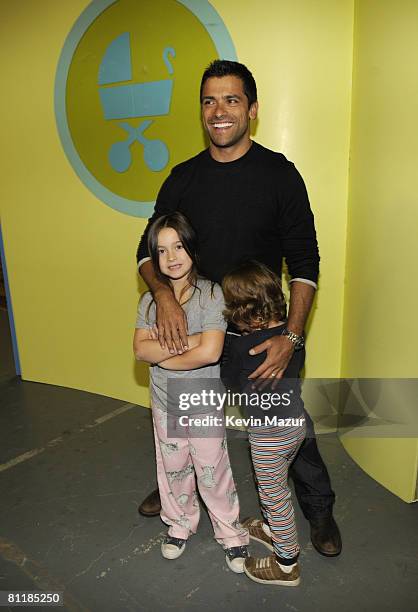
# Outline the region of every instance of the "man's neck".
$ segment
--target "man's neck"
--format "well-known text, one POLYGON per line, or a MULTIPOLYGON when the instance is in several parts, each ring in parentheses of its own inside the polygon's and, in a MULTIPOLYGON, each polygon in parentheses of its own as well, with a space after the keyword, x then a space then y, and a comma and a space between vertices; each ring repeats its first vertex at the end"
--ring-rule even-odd
POLYGON ((219 162, 226 163, 234 161, 242 157, 246 154, 253 144, 252 140, 249 137, 246 141, 237 143, 230 147, 218 147, 211 142, 209 148, 209 152, 211 156, 214 160, 219 162))

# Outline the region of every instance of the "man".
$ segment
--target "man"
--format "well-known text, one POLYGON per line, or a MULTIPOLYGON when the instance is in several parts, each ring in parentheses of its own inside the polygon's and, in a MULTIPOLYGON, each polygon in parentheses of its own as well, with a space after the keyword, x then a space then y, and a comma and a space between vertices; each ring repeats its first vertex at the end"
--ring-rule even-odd
MULTIPOLYGON (((158 281, 148 256, 147 243, 148 228, 155 219, 174 210, 179 210, 187 216, 198 235, 200 268, 201 274, 220 283, 224 274, 242 260, 255 259, 267 265, 281 277, 282 261, 285 257, 291 279, 289 312, 286 335, 273 337, 252 350, 256 354, 266 351, 266 359, 250 376, 255 379, 281 377, 293 353, 303 342, 303 331, 315 294, 319 260, 313 217, 303 181, 293 164, 281 154, 270 151, 250 139, 250 120, 256 119, 258 108, 256 84, 250 71, 241 63, 215 59, 203 74, 200 95, 203 125, 210 139, 209 148, 174 168, 159 192, 154 213, 141 239, 137 253, 139 272, 153 294, 156 302, 159 341, 174 354, 187 350, 187 324, 184 313, 167 286, 158 281)), ((306 415, 308 434, 290 470, 299 503, 305 516, 310 523, 312 542, 317 551, 326 556, 337 556, 341 551, 341 537, 331 511, 335 498, 326 468, 319 453, 311 419, 306 415)), ((139 507, 140 513, 151 517, 160 513, 158 490, 152 492, 139 507)))

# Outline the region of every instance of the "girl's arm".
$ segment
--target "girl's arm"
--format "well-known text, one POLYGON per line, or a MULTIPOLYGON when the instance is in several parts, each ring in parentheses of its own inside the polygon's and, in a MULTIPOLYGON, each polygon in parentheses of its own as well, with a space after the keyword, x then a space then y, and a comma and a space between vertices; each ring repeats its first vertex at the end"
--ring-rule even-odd
POLYGON ((170 370, 190 370, 206 366, 219 361, 222 353, 225 335, 225 332, 220 330, 208 330, 201 333, 200 342, 194 349, 189 346, 189 350, 180 355, 170 356, 167 360, 159 362, 160 367, 170 370))
MULTIPOLYGON (((157 339, 150 339, 150 333, 148 329, 140 328, 136 328, 133 341, 133 349, 136 360, 145 361, 149 363, 159 363, 174 356, 168 350, 167 346, 163 349, 157 339)), ((189 351, 199 345, 201 334, 195 334, 188 337, 189 345, 189 351)))

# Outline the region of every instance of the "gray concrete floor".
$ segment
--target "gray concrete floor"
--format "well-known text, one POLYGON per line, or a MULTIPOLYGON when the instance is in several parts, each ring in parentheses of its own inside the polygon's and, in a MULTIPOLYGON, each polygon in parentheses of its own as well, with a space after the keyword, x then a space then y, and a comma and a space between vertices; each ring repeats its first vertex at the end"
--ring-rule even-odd
MULTIPOLYGON (((214 540, 207 515, 203 510, 198 533, 190 540, 182 557, 175 561, 163 560, 159 546, 167 529, 159 518, 146 519, 137 514, 137 505, 154 486, 154 455, 149 411, 123 402, 74 390, 21 381, 14 373, 5 310, 0 312, 1 349, 0 386, 0 471, 0 590, 65 590, 66 609, 74 611, 223 610, 285 610, 291 612, 409 611, 418 609, 418 506, 404 503, 364 474, 347 455, 334 434, 319 436, 320 450, 328 466, 337 496, 335 514, 343 535, 344 548, 341 557, 329 560, 317 554, 310 543, 308 525, 296 506, 301 548, 302 583, 299 588, 268 587, 251 582, 243 575, 233 574, 225 565, 223 552, 214 540)), ((247 443, 241 432, 229 431, 229 448, 243 516, 259 514, 247 443)), ((252 554, 264 553, 265 548, 252 545, 252 554)))

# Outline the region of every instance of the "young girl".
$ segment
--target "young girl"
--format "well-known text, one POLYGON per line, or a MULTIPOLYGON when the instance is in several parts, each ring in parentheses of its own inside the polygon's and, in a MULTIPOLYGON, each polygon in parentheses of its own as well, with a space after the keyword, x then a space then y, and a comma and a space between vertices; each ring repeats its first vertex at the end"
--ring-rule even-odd
POLYGON ((171 410, 167 411, 169 381, 182 379, 185 390, 193 379, 219 379, 220 367, 218 363, 223 347, 226 325, 223 315, 224 302, 221 288, 198 275, 196 265, 196 235, 186 218, 179 212, 159 217, 150 228, 148 242, 150 257, 159 279, 170 287, 186 314, 188 327, 188 350, 176 355, 170 354, 167 348, 162 349, 153 331, 156 323, 156 305, 150 292, 146 293, 139 302, 134 343, 135 359, 150 362, 150 389, 156 453, 157 477, 161 500, 161 519, 169 526, 168 535, 160 548, 165 559, 176 559, 183 553, 189 535, 196 532, 199 519, 199 506, 196 489, 196 477, 199 492, 207 507, 217 541, 224 547, 228 567, 236 573, 242 573, 249 540, 248 531, 239 523, 239 506, 227 450, 225 431, 222 427, 215 437, 191 437, 189 429, 179 426, 179 420, 171 410))
POLYGON ((305 437, 304 407, 300 395, 299 372, 303 366, 305 355, 304 348, 295 351, 281 381, 277 381, 270 388, 266 379, 257 390, 248 377, 265 359, 265 352, 254 356, 249 354, 251 348, 274 336, 287 332, 285 325, 286 307, 279 279, 269 268, 253 260, 243 264, 225 276, 222 284, 226 304, 225 317, 244 334, 231 339, 228 351, 228 358, 222 369, 222 377, 228 386, 245 392, 246 398, 256 394, 263 399, 263 409, 247 408, 246 413, 253 418, 248 429, 252 460, 256 476, 263 520, 250 518, 241 523, 249 530, 250 537, 264 544, 274 554, 265 558, 250 557, 245 561, 244 570, 249 578, 260 583, 289 586, 297 586, 300 581, 297 560, 299 549, 290 489, 287 481, 289 467, 305 437))

